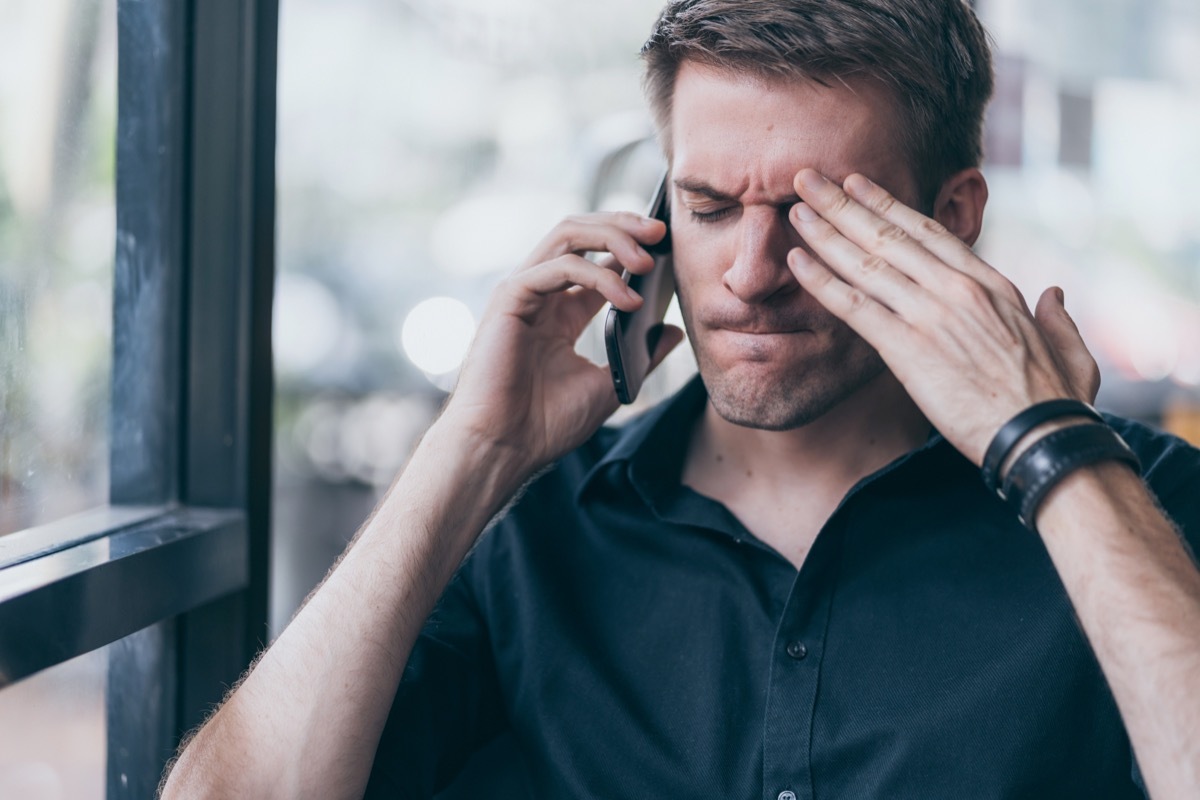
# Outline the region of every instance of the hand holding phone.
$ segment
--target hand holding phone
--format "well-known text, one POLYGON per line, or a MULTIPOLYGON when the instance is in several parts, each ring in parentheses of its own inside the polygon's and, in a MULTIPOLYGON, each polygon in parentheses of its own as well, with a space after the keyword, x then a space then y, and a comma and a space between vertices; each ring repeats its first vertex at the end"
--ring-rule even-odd
POLYGON ((669 186, 664 172, 646 215, 662 221, 669 227, 661 242, 646 248, 655 261, 652 271, 644 275, 635 275, 626 270, 622 276, 624 281, 643 298, 643 305, 634 312, 626 312, 610 306, 605 323, 605 341, 610 369, 617 396, 621 403, 628 404, 634 401, 650 368, 651 360, 662 331, 662 323, 675 288, 671 250, 671 234, 669 226, 669 186))

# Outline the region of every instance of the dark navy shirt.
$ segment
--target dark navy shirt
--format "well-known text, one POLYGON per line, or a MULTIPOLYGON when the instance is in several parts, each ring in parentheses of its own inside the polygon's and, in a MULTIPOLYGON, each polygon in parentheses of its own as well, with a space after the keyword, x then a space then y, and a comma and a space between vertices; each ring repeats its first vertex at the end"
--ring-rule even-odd
MULTIPOLYGON (((725 507, 679 483, 689 435, 707 397, 699 380, 621 430, 606 429, 535 481, 474 549, 446 591, 413 652, 377 753, 368 797, 428 797, 452 779, 472 752, 503 733, 516 739, 534 798, 870 798, 948 800, 1000 798, 1143 798, 1127 735, 1101 670, 1075 619, 1065 591, 1039 537, 1020 526, 1013 511, 985 489, 978 470, 939 436, 854 485, 819 533, 800 570, 746 529, 725 507)), ((1139 454, 1152 490, 1195 547, 1200 536, 1200 452, 1175 439, 1126 420, 1109 420, 1139 454)))

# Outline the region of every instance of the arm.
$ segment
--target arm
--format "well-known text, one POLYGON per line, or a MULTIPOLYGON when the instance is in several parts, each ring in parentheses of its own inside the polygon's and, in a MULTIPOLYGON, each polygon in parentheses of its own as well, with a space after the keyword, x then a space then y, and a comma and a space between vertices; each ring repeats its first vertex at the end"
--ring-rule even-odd
MULTIPOLYGON (((990 439, 1007 420, 1034 403, 1062 396, 1091 401, 1099 384, 1096 366, 1062 304, 1061 292, 1046 291, 1031 315, 1016 287, 974 254, 954 232, 907 207, 861 175, 851 175, 841 187, 808 169, 798 173, 795 187, 803 202, 794 206, 791 220, 817 258, 799 247, 789 254, 789 267, 803 287, 872 344, 927 417, 957 449, 979 466, 990 439)), ((1080 469, 1055 488, 1039 508, 1036 524, 1117 701, 1148 789, 1156 799, 1194 797, 1200 784, 1200 600, 1200 574, 1170 520, 1161 512, 1143 481, 1124 465, 1113 462, 1080 469)), ((986 191, 977 170, 968 170, 950 179, 962 192, 960 207, 946 212, 947 221, 960 224, 964 205, 972 218, 958 228, 977 232, 986 191)))
POLYGON ((1163 516, 1141 480, 1121 464, 1105 464, 1069 475, 1049 496, 1039 512, 1036 524, 1108 681, 1134 747, 1148 789, 1154 798, 1195 798, 1200 779, 1200 575, 1174 526, 1163 516))
MULTIPOLYGON (((325 581, 230 696, 182 750, 165 783, 164 797, 360 797, 367 782, 374 754, 406 662, 428 614, 479 533, 532 472, 584 441, 618 405, 608 372, 574 353, 575 339, 606 300, 630 311, 642 302, 618 278, 621 265, 643 273, 654 264, 640 244, 656 242, 664 234, 663 224, 627 214, 606 214, 568 220, 555 229, 528 260, 493 294, 451 401, 413 453, 410 462, 325 581), (580 256, 583 251, 609 251, 614 257, 595 265, 580 256)), ((655 364, 683 338, 675 328, 662 336, 655 364)))
POLYGON ((432 606, 478 533, 514 488, 508 475, 521 472, 517 464, 506 472, 503 459, 489 460, 489 447, 464 437, 445 416, 424 437, 405 470, 333 572, 228 699, 184 749, 166 784, 165 797, 361 797, 390 704, 410 651, 432 606), (458 502, 463 497, 479 498, 477 503, 458 502))

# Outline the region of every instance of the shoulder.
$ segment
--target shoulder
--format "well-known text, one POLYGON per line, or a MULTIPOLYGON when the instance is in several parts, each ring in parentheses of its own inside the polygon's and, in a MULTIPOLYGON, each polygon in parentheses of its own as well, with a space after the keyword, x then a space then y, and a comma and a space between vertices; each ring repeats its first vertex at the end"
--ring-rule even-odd
POLYGON ((458 577, 490 625, 509 626, 524 618, 526 612, 569 591, 568 582, 588 573, 607 532, 579 497, 588 483, 604 479, 612 468, 604 462, 622 439, 623 429, 603 428, 579 447, 531 478, 485 531, 459 569, 458 577))
POLYGON ((630 509, 635 493, 631 480, 635 465, 641 465, 641 472, 667 473, 677 469, 683 453, 678 440, 686 435, 706 399, 704 387, 698 376, 672 395, 617 426, 605 424, 580 446, 531 479, 499 518, 487 537, 490 550, 522 549, 531 543, 551 538, 547 546, 556 549, 562 537, 555 535, 565 528, 587 528, 596 503, 630 509))
POLYGON ((607 486, 609 490, 627 494, 628 473, 633 463, 657 472, 677 472, 682 456, 681 442, 687 435, 693 421, 703 408, 707 396, 701 380, 698 375, 672 396, 640 412, 618 426, 606 425, 597 430, 584 444, 568 454, 527 484, 521 498, 511 508, 518 518, 526 506, 550 504, 565 499, 577 507, 589 497, 589 491, 598 486, 607 486))
POLYGON ((603 426, 580 446, 530 478, 496 519, 481 539, 477 549, 488 551, 489 557, 508 550, 518 543, 540 538, 577 524, 580 513, 578 498, 584 488, 605 470, 606 463, 628 434, 627 428, 603 426))
POLYGON ((605 425, 599 429, 582 445, 564 456, 541 475, 529 486, 569 492, 573 497, 592 476, 593 472, 605 462, 619 447, 629 434, 629 426, 605 425))
POLYGON ((1142 464, 1143 477, 1160 498, 1170 497, 1184 490, 1189 494, 1197 490, 1200 479, 1200 450, 1182 439, 1138 422, 1105 413, 1105 418, 1137 454, 1142 464))
POLYGON ((1105 414, 1106 419, 1130 446, 1141 461, 1143 478, 1162 508, 1179 528, 1194 550, 1200 551, 1200 450, 1180 438, 1135 421, 1105 414))

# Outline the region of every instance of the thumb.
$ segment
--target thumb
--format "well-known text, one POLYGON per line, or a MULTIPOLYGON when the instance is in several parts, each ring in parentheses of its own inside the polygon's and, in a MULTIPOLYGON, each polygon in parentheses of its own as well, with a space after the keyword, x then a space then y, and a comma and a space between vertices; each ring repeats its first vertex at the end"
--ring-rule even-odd
POLYGON ((657 343, 651 358, 649 371, 653 371, 685 338, 684 331, 675 325, 663 324, 660 330, 657 343))
POLYGON ((1037 302, 1034 313, 1035 320, 1055 355, 1065 370, 1066 376, 1079 397, 1093 403, 1100 385, 1100 373, 1095 360, 1088 350, 1074 321, 1064 307, 1064 292, 1058 287, 1051 287, 1042 293, 1037 302))

